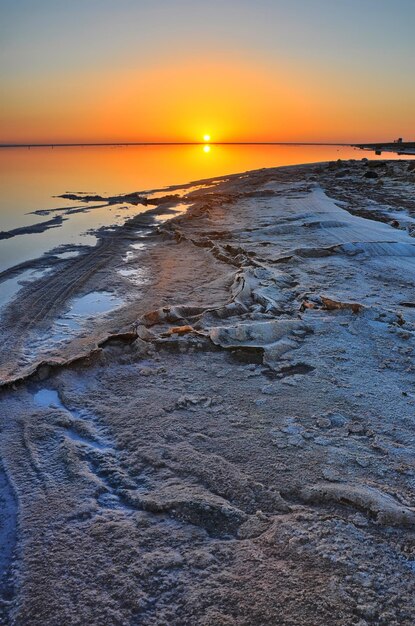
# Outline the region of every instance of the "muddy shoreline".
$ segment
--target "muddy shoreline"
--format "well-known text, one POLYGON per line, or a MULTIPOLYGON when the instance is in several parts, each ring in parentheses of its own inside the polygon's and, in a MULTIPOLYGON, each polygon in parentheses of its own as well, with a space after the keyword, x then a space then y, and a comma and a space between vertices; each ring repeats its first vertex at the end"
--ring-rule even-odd
POLYGON ((415 276, 415 182, 413 166, 404 161, 346 161, 253 171, 160 192, 156 207, 113 229, 102 229, 97 246, 58 264, 58 270, 24 287, 2 314, 0 446, 2 498, 6 504, 0 515, 0 525, 9 538, 9 547, 0 553, 4 574, 0 583, 3 624, 63 625, 280 625, 409 626, 413 621, 415 581, 415 469, 413 464, 415 311, 413 288, 415 276), (102 291, 122 304, 103 314, 88 315, 64 341, 57 331, 57 319, 69 324, 70 307, 85 295, 102 291), (188 209, 169 219, 183 202, 188 209))

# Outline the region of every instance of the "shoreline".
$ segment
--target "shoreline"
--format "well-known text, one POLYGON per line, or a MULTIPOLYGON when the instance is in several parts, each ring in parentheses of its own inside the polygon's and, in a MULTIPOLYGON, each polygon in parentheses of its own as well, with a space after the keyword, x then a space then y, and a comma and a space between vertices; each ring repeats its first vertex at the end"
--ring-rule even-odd
POLYGON ((257 170, 163 189, 155 207, 116 227, 99 230, 97 246, 59 264, 58 271, 24 287, 2 314, 0 450, 4 472, 4 492, 11 518, 20 520, 15 535, 0 514, 0 527, 7 530, 8 546, 0 555, 7 571, 0 583, 4 615, 34 626, 85 623, 191 624, 245 626, 252 624, 381 624, 411 626, 415 586, 415 475, 413 464, 415 309, 413 286, 415 278, 415 171, 411 161, 387 161, 318 163, 257 170), (104 292, 123 304, 102 314, 87 315, 69 342, 52 344, 57 319, 66 319, 71 303, 88 294, 104 292), (182 213, 167 220, 178 205, 182 213))

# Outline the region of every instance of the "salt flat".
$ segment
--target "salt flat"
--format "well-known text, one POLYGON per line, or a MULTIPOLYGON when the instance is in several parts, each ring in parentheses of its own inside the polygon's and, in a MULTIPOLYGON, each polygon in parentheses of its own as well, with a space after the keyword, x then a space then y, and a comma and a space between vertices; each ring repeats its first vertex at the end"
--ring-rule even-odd
POLYGON ((5 473, 0 486, 6 503, 1 528, 8 542, 0 555, 4 617, 20 624, 123 624, 231 625, 274 624, 409 625, 413 623, 415 581, 414 418, 415 242, 413 238, 415 175, 410 162, 345 161, 256 171, 186 188, 174 198, 174 189, 159 197, 157 206, 114 229, 100 231, 97 247, 59 263, 58 270, 21 289, 2 315, 0 361, 2 396, 0 455, 5 473), (113 310, 91 311, 75 331, 59 337, 53 329, 81 297, 101 291, 117 303, 113 310), (186 202, 189 210, 174 217, 175 206, 186 202), (19 518, 16 533, 5 521, 19 518), (156 221, 173 211, 171 220, 156 221))

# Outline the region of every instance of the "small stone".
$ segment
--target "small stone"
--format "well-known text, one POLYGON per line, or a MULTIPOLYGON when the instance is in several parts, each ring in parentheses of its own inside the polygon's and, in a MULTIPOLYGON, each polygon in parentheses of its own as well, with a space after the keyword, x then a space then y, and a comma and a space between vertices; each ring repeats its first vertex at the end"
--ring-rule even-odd
POLYGON ((292 377, 288 377, 281 380, 281 384, 283 384, 289 386, 296 386, 299 382, 299 377, 297 376, 290 376, 292 377))
POLYGON ((323 417, 319 417, 316 421, 317 424, 319 428, 325 428, 323 429, 330 428, 332 424, 332 423, 330 419, 323 417))
POLYGON ((352 516, 351 520, 354 525, 360 527, 366 527, 368 524, 368 520, 360 513, 356 513, 356 514, 352 516))
POLYGON ((330 440, 329 439, 325 437, 319 436, 314 439, 314 442, 318 445, 324 446, 328 446, 330 444, 330 440))
POLYGON ((301 433, 304 438, 304 439, 309 440, 313 439, 314 435, 313 431, 307 430, 301 433))
POLYGON ((142 376, 149 376, 155 373, 155 372, 156 371, 149 367, 144 367, 139 370, 139 374, 142 376))
POLYGON ((349 433, 358 434, 363 434, 365 433, 365 429, 363 425, 357 422, 352 422, 354 423, 349 424, 348 429, 349 433))
POLYGON ((368 467, 370 463, 368 459, 363 457, 356 457, 355 460, 358 465, 364 468, 368 467))
POLYGON ((287 443, 292 446, 299 447, 303 447, 305 443, 303 438, 301 435, 297 434, 298 435, 290 435, 287 439, 287 443))
POLYGON ((347 422, 347 418, 340 414, 335 413, 337 414, 330 415, 330 420, 333 427, 341 427, 347 422))
POLYGON ((364 617, 364 618, 372 620, 377 616, 377 611, 375 606, 373 605, 365 604, 363 605, 357 605, 356 609, 358 613, 364 617))
POLYGON ((322 470, 322 474, 325 479, 332 482, 335 482, 340 480, 340 478, 337 472, 331 468, 325 468, 322 470))

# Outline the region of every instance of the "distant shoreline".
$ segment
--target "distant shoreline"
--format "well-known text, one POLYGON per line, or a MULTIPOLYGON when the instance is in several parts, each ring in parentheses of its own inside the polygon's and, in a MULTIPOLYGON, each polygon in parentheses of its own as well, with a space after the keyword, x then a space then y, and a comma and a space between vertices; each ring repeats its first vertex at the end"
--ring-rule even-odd
POLYGON ((396 153, 403 156, 410 156, 415 154, 415 142, 406 142, 398 143, 394 142, 362 143, 357 144, 340 142, 250 142, 205 142, 201 141, 199 142, 89 142, 83 143, 79 142, 67 143, 50 143, 0 144, 0 149, 21 148, 46 148, 91 147, 124 147, 139 146, 143 147, 150 146, 202 146, 206 145, 215 146, 309 146, 332 146, 351 147, 367 151, 372 151, 380 155, 383 152, 389 152, 396 153))
POLYGON ((406 156, 404 155, 410 156, 415 154, 415 142, 386 142, 384 143, 351 144, 353 148, 354 147, 363 150, 369 151, 373 151, 380 156, 383 152, 389 152, 396 153, 399 155, 406 156))
POLYGON ((116 146, 120 147, 125 146, 172 146, 203 145, 272 145, 295 146, 354 146, 350 143, 334 142, 94 142, 90 143, 43 143, 11 144, 0 144, 0 148, 21 148, 54 147, 107 147, 116 146))

